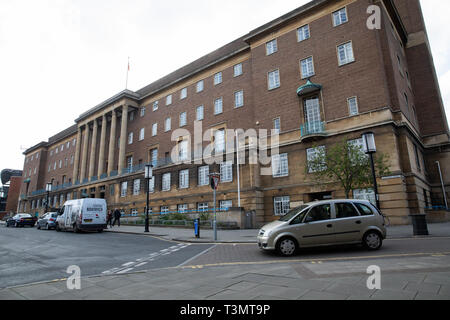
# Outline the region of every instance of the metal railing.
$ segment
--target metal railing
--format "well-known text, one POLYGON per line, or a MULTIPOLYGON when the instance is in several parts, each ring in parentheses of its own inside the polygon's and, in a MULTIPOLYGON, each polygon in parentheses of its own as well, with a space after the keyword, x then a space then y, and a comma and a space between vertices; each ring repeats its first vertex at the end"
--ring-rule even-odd
POLYGON ((300 127, 301 131, 301 136, 304 137, 306 136, 325 133, 325 122, 320 121, 317 121, 313 122, 307 122, 300 127))

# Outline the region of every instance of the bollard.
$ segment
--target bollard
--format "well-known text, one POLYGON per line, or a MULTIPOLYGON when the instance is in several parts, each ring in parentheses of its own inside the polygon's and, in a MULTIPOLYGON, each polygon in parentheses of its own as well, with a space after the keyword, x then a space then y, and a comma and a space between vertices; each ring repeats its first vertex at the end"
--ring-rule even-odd
POLYGON ((200 238, 200 218, 199 220, 198 218, 194 220, 194 230, 195 236, 196 238, 200 238))
POLYGON ((426 218, 426 214, 419 214, 415 215, 410 215, 410 216, 412 220, 414 236, 428 236, 429 234, 427 226, 426 218))

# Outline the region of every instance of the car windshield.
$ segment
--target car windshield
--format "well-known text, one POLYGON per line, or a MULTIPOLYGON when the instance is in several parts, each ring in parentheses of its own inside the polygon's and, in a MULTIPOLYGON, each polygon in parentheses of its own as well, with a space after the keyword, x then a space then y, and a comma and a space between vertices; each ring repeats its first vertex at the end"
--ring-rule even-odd
POLYGON ((279 221, 288 221, 290 220, 302 211, 309 207, 309 205, 303 205, 298 207, 297 207, 291 210, 284 216, 279 219, 279 221))

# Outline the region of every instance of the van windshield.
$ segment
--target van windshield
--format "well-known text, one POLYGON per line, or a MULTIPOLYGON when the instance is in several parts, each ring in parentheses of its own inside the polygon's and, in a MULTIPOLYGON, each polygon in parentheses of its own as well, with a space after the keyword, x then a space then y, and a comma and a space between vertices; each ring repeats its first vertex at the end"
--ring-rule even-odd
POLYGON ((291 210, 284 216, 279 219, 279 221, 283 221, 285 222, 290 220, 302 211, 310 207, 307 205, 304 205, 297 207, 291 210))

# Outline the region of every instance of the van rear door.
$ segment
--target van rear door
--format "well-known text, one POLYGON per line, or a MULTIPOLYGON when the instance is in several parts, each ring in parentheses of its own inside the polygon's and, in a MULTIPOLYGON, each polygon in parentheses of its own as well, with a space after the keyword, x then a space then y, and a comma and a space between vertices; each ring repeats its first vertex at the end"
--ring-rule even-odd
POLYGON ((89 225, 97 225, 106 224, 106 215, 105 210, 106 212, 105 204, 101 201, 85 201, 83 208, 82 215, 82 224, 89 225))

